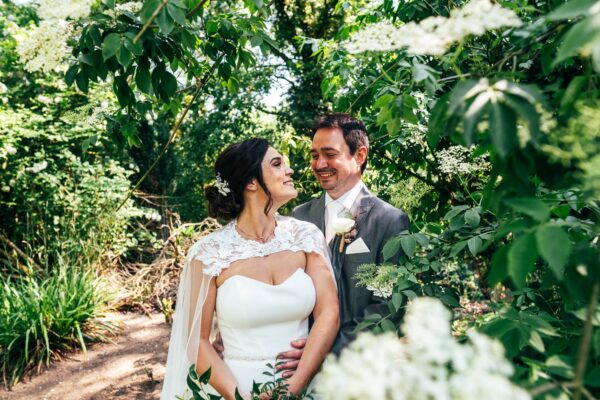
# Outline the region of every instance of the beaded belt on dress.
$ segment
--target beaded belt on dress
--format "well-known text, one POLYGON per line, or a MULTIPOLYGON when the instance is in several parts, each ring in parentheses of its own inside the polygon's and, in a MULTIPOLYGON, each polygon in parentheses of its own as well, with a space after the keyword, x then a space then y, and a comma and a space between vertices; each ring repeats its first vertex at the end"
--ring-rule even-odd
POLYGON ((276 357, 276 353, 275 355, 255 354, 248 354, 250 353, 242 354, 238 354, 232 353, 225 351, 224 354, 224 358, 232 360, 256 361, 261 361, 274 360, 276 357))

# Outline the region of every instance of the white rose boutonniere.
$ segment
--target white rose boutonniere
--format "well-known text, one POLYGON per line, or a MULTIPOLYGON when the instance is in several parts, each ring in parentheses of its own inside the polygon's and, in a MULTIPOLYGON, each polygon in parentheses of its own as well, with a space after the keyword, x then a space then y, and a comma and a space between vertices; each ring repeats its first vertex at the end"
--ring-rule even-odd
POLYGON ((352 231, 355 224, 355 219, 348 217, 337 217, 332 223, 333 228, 336 234, 342 236, 342 240, 340 241, 339 252, 343 252, 344 246, 347 241, 346 235, 352 231))

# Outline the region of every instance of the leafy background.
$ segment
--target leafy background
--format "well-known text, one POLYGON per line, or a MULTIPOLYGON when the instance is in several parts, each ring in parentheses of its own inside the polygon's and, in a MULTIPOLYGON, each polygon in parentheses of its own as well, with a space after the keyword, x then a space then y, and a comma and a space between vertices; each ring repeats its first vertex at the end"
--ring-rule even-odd
POLYGON ((537 398, 598 397, 600 374, 598 199, 600 194, 599 9, 597 1, 498 1, 500 5, 515 12, 524 24, 465 37, 440 55, 414 54, 404 48, 379 50, 377 43, 363 43, 365 51, 349 53, 347 40, 370 24, 386 21, 396 26, 434 16, 447 16, 464 2, 421 1, 247 1, 147 0, 134 6, 108 0, 92 3, 90 15, 65 17, 72 32, 63 45, 68 50, 56 68, 33 69, 18 52, 23 33, 44 25, 43 4, 3 2, 0 11, 0 206, 0 272, 4 281, 0 304, 2 371, 6 385, 13 385, 23 373, 48 362, 55 352, 78 346, 112 331, 96 321, 106 308, 159 308, 170 318, 181 255, 190 241, 207 230, 202 188, 214 179, 211 165, 224 145, 251 136, 265 136, 291 159, 301 195, 290 207, 319 193, 308 171, 308 134, 314 116, 327 111, 349 112, 365 120, 372 139, 366 182, 376 194, 409 213, 413 227, 388 243, 384 253, 389 260, 402 248, 400 263, 377 269, 365 265, 360 281, 385 293, 389 302, 366 319, 360 329, 398 332, 406 303, 417 296, 436 296, 455 311, 454 330, 460 336, 471 326, 501 341, 516 370, 514 380, 537 398), (50 303, 58 286, 66 298, 81 298, 79 302, 50 303), (60 319, 54 311, 62 306, 75 311, 60 319), (279 92, 280 102, 268 102, 271 94, 279 92))

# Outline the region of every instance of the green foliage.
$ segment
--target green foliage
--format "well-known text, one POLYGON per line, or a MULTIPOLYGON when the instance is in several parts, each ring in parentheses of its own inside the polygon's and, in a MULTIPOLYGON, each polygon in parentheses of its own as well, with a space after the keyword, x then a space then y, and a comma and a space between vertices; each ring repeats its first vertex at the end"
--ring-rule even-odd
MULTIPOLYGON (((258 383, 254 382, 252 390, 250 394, 252 400, 260 400, 267 393, 269 398, 281 400, 291 400, 310 399, 314 398, 305 389, 297 395, 288 394, 287 389, 288 385, 285 383, 285 379, 279 375, 280 371, 276 370, 272 364, 267 363, 263 375, 272 378, 272 380, 264 383, 258 383)), ((196 371, 196 367, 193 363, 189 369, 187 380, 188 388, 183 398, 189 398, 188 395, 192 396, 194 400, 216 400, 221 399, 224 397, 207 392, 207 387, 211 374, 211 366, 199 376, 196 371)), ((243 400, 244 399, 236 386, 235 395, 235 399, 243 400)), ((182 398, 177 396, 178 399, 182 398)))
POLYGON ((61 265, 47 276, 16 278, 5 280, 0 291, 0 350, 2 362, 1 370, 4 381, 9 387, 16 383, 23 374, 32 369, 40 369, 48 364, 51 358, 61 352, 79 347, 85 351, 87 341, 106 339, 106 335, 115 332, 116 327, 96 319, 102 317, 108 297, 108 293, 100 280, 91 269, 80 268, 65 260, 61 260, 61 265))

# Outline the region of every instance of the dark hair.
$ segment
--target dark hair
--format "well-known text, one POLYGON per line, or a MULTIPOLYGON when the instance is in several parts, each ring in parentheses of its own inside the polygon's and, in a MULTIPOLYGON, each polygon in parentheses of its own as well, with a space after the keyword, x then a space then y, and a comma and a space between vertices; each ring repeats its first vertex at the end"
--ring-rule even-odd
MULTIPOLYGON (((342 113, 330 113, 317 118, 315 122, 311 137, 312 138, 319 129, 326 128, 337 128, 342 131, 344 139, 350 150, 351 155, 355 154, 359 147, 364 146, 369 150, 369 143, 368 134, 364 123, 360 120, 348 114, 342 113)), ((366 168, 368 159, 368 151, 367 153, 367 158, 361 166, 361 172, 364 172, 366 168)))
POLYGON ((264 182, 262 172, 262 162, 270 144, 266 139, 258 138, 252 138, 228 146, 218 157, 215 163, 215 175, 220 177, 221 181, 227 183, 229 191, 224 196, 216 185, 209 185, 205 187, 205 195, 208 202, 208 212, 209 216, 226 220, 231 220, 238 217, 244 207, 244 201, 243 192, 247 184, 255 178, 269 198, 264 210, 266 215, 272 206, 272 197, 264 182))

